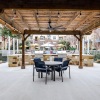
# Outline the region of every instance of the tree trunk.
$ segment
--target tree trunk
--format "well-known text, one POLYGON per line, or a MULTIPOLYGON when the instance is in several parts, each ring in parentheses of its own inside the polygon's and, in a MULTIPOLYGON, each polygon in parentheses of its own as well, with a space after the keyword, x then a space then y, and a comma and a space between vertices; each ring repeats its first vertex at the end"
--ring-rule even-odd
POLYGON ((4 51, 5 49, 5 35, 4 37, 4 51))

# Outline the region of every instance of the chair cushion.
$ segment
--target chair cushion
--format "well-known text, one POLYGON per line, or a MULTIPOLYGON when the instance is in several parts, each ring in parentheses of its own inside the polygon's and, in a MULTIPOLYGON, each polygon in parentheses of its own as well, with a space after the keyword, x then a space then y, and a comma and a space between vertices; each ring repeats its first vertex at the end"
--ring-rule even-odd
MULTIPOLYGON (((39 69, 36 69, 37 72, 46 72, 46 68, 44 69, 40 68, 42 69, 37 70, 39 69)), ((47 72, 51 72, 53 70, 47 69, 47 72)))
POLYGON ((45 65, 45 62, 43 61, 38 61, 40 62, 36 62, 37 68, 36 66, 36 71, 39 72, 46 72, 46 69, 48 73, 49 72, 51 71, 49 67, 48 70, 45 65))
POLYGON ((62 62, 63 58, 56 57, 58 58, 54 58, 54 61, 57 61, 62 62))
POLYGON ((45 64, 44 61, 40 61, 35 63, 38 65, 36 66, 40 68, 45 68, 45 64))
MULTIPOLYGON (((59 67, 55 69, 58 73, 59 72, 61 71, 61 68, 59 67)), ((62 70, 67 70, 67 67, 63 67, 62 70)))

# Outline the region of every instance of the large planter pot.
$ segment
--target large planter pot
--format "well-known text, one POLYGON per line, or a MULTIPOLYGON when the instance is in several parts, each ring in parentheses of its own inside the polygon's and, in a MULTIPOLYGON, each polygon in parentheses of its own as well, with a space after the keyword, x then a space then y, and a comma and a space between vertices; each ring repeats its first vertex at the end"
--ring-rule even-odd
POLYGON ((2 56, 2 62, 7 62, 7 56, 2 56))

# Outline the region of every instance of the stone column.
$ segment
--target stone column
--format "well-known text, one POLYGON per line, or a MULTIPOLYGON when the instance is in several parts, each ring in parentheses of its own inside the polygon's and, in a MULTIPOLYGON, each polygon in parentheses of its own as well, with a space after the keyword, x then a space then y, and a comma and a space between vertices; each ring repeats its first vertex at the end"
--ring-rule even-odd
POLYGON ((8 38, 8 55, 10 55, 10 44, 11 46, 10 41, 10 35, 8 38))
POLYGON ((17 38, 17 54, 19 51, 19 44, 18 46, 19 43, 17 38))
POLYGON ((89 36, 87 36, 87 54, 89 54, 89 36))
POLYGON ((15 54, 15 38, 13 38, 13 54, 15 54))

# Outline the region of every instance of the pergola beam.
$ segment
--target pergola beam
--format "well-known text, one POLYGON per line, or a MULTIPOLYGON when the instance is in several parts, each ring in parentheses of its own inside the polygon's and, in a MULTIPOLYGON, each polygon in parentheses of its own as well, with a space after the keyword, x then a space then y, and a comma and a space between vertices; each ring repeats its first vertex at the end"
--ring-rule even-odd
POLYGON ((65 25, 64 25, 67 29, 69 25, 79 16, 79 12, 77 13, 75 13, 71 20, 65 25))
POLYGON ((15 32, 19 33, 17 32, 21 33, 22 31, 23 30, 19 30, 17 26, 15 26, 15 22, 14 24, 9 17, 4 13, 3 12, 0 16, 0 22, 3 26, 4 25, 13 31, 17 31, 15 32))
POLYGON ((20 31, 21 30, 22 32, 22 27, 17 23, 16 23, 14 19, 12 20, 4 11, 3 15, 6 17, 4 17, 6 22, 6 19, 8 23, 8 20, 11 24, 11 26, 20 31))
POLYGON ((10 29, 11 29, 12 32, 16 34, 21 33, 21 32, 8 23, 0 18, 0 22, 3 26, 4 25, 10 29))
POLYGON ((78 36, 74 35, 78 40, 79 42, 80 40, 80 38, 78 36))
POLYGON ((31 29, 28 24, 27 24, 22 16, 18 10, 16 10, 16 13, 17 15, 24 24, 28 29, 31 29))
POLYGON ((26 42, 26 39, 32 34, 28 34, 24 39, 26 42))
POLYGON ((46 31, 34 30, 26 30, 24 31, 26 35, 27 33, 30 34, 38 34, 42 35, 40 34, 48 35, 46 34, 53 35, 71 35, 75 34, 76 35, 80 35, 82 33, 79 31, 69 31, 71 30, 67 31, 51 31, 53 32, 46 31))
POLYGON ((5 11, 3 9, 0 9, 0 14, 1 14, 5 11))
POLYGON ((87 35, 87 33, 93 32, 91 31, 99 27, 100 27, 100 19, 99 19, 93 22, 92 23, 89 27, 85 28, 82 32, 83 34, 87 35))
POLYGON ((34 15, 37 25, 40 31, 40 26, 38 20, 38 19, 35 11, 34 15))
POLYGON ((93 12, 90 12, 88 16, 85 17, 82 21, 78 23, 74 29, 76 30, 76 29, 86 22, 88 22, 86 21, 90 19, 93 18, 94 14, 95 15, 97 14, 93 12))
POLYGON ((100 10, 100 4, 99 0, 92 0, 94 1, 88 0, 66 0, 68 1, 64 0, 27 0, 29 1, 25 0, 19 0, 21 1, 15 0, 10 0, 10 2, 7 1, 9 0, 1 0, 0 3, 0 8, 3 9, 1 8, 10 9, 14 9, 18 8, 19 9, 71 9, 86 10, 100 10))

